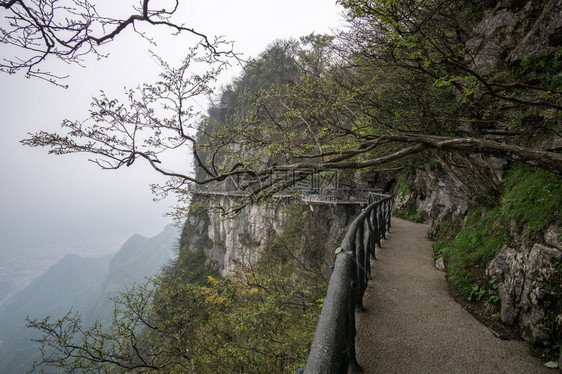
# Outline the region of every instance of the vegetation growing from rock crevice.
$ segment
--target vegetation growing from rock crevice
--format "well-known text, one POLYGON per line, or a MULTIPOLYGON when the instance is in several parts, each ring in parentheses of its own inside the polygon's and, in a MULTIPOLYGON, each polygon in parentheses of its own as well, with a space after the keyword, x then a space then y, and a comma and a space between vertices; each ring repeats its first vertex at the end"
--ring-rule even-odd
POLYGON ((451 232, 447 227, 451 225, 448 220, 443 223, 438 234, 436 246, 436 253, 437 257, 445 256, 449 265, 449 273, 451 281, 460 288, 469 293, 471 281, 465 267, 476 264, 484 265, 496 255, 503 245, 521 245, 525 246, 544 242, 544 233, 551 224, 562 224, 561 212, 562 208, 562 179, 541 170, 517 166, 510 170, 502 184, 503 193, 496 206, 472 206, 469 210, 465 224, 459 233, 451 232))
MULTIPOLYGON (((435 247, 436 257, 445 257, 448 279, 457 288, 469 299, 492 303, 490 314, 497 310, 497 283, 485 276, 485 268, 505 245, 522 250, 529 249, 534 243, 544 243, 546 230, 553 225, 557 227, 562 226, 562 194, 562 179, 542 170, 518 165, 514 165, 509 171, 501 185, 501 197, 495 201, 487 200, 488 205, 471 205, 467 215, 465 224, 461 227, 449 220, 445 220, 439 227, 436 234, 437 241, 435 247)), ((548 315, 555 327, 554 320, 559 313, 562 306, 559 301, 547 304, 548 315)), ((553 329, 553 340, 557 339, 558 332, 553 329)), ((551 289, 561 285, 550 285, 551 289)), ((552 295, 560 294, 555 291, 552 295)))
POLYGON ((402 208, 393 212, 396 216, 407 219, 413 222, 421 223, 422 222, 426 222, 427 218, 427 213, 421 209, 417 209, 415 199, 410 199, 402 208))

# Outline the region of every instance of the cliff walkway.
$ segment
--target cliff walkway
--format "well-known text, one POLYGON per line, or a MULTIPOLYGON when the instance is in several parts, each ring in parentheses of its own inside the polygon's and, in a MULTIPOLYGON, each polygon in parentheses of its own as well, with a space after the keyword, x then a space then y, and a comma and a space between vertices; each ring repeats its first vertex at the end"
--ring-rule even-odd
MULTIPOLYGON (((273 195, 271 199, 280 204, 308 204, 355 205, 367 205, 369 200, 369 194, 373 192, 373 189, 344 188, 323 189, 322 191, 304 188, 294 188, 291 193, 281 193, 273 195)), ((251 200, 254 196, 251 192, 247 192, 239 190, 222 190, 214 188, 204 189, 206 188, 196 188, 190 185, 188 188, 194 195, 213 197, 224 197, 235 200, 251 200)))
POLYGON ((527 345, 522 342, 501 340, 472 316, 450 297, 443 272, 436 269, 433 262, 432 243, 427 237, 427 226, 393 218, 391 229, 381 247, 376 249, 377 260, 371 262, 372 277, 363 300, 365 311, 356 313, 357 334, 356 339, 356 358, 365 373, 553 373, 550 369, 544 368, 538 359, 532 356, 527 345))
POLYGON ((525 343, 517 341, 503 341, 474 318, 450 297, 444 274, 434 267, 432 243, 427 236, 427 225, 417 224, 391 217, 392 196, 373 192, 369 197, 369 204, 350 225, 337 253, 325 300, 306 366, 297 372, 306 374, 405 373, 547 373, 552 371, 543 366, 538 358, 533 357, 525 343))
MULTIPOLYGON (((434 267, 432 243, 427 237, 428 225, 417 224, 393 217, 390 231, 392 196, 366 190, 309 191, 295 189, 292 194, 276 195, 279 203, 328 204, 355 204, 368 205, 351 225, 339 249, 330 284, 306 368, 297 372, 307 374, 348 373, 428 373, 491 373, 522 373, 553 373, 530 353, 529 346, 522 342, 501 340, 450 297, 444 273, 434 267)), ((247 199, 251 194, 232 191, 196 190, 197 194, 247 199)))

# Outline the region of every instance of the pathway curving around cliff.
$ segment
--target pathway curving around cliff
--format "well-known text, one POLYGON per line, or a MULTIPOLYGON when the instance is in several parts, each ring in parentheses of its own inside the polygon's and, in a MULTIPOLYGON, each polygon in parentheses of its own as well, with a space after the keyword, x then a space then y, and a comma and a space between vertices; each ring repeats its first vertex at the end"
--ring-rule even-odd
POLYGON ((377 253, 378 260, 372 261, 373 280, 369 282, 364 301, 366 312, 357 313, 357 332, 356 347, 358 361, 366 374, 373 373, 511 373, 554 373, 554 371, 543 366, 539 360, 531 354, 529 348, 524 342, 500 340, 486 327, 480 323, 449 296, 444 273, 435 268, 432 253, 432 243, 427 236, 427 225, 413 223, 393 217, 391 231, 377 253))

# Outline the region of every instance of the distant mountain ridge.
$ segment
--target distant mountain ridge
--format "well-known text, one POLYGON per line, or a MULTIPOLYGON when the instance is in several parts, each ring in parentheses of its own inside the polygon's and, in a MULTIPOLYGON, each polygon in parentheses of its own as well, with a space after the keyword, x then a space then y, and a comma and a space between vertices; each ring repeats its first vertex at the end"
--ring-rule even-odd
POLYGON ((30 283, 27 287, 11 296, 0 309, 0 374, 19 374, 29 370, 33 361, 40 358, 39 346, 29 340, 39 337, 34 332, 25 327, 25 317, 42 318, 49 316, 56 318, 64 316, 70 308, 80 312, 85 323, 97 320, 103 321, 111 317, 112 304, 109 299, 133 284, 145 281, 146 277, 154 276, 174 256, 179 236, 178 229, 171 225, 167 225, 162 232, 149 239, 136 233, 124 243, 119 251, 111 258, 89 258, 71 254, 65 256, 43 274, 30 283))
POLYGON ((92 307, 93 312, 91 318, 92 321, 98 320, 103 321, 111 317, 113 310, 112 304, 109 299, 115 296, 120 292, 124 291, 126 287, 138 283, 144 282, 146 278, 157 274, 159 270, 173 258, 179 238, 179 232, 177 228, 171 225, 167 225, 161 233, 151 238, 147 238, 137 234, 134 235, 125 242, 121 248, 111 260, 109 264, 108 272, 103 282, 95 304, 92 307))

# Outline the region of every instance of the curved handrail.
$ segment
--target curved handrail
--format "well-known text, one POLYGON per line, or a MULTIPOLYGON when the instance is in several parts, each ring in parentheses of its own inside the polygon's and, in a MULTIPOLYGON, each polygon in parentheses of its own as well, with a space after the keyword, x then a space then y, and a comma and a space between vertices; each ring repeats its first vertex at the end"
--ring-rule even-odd
POLYGON ((351 224, 340 246, 336 251, 337 255, 324 303, 315 335, 304 371, 300 370, 306 374, 337 374, 359 372, 360 368, 357 362, 355 354, 355 310, 363 310, 362 301, 370 276, 370 256, 375 258, 375 245, 380 246, 380 239, 385 238, 385 234, 390 228, 390 221, 393 196, 378 194, 369 195, 369 204, 351 224))

